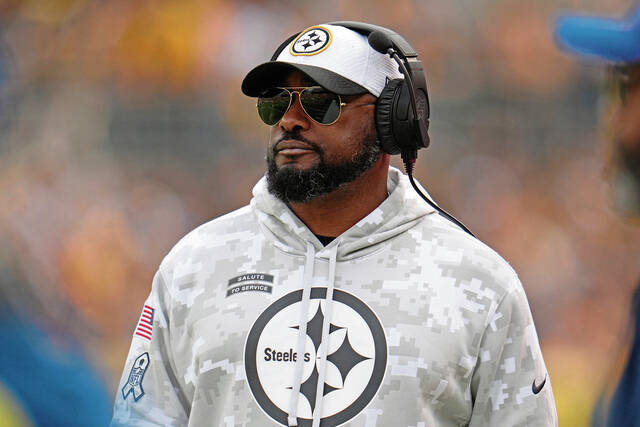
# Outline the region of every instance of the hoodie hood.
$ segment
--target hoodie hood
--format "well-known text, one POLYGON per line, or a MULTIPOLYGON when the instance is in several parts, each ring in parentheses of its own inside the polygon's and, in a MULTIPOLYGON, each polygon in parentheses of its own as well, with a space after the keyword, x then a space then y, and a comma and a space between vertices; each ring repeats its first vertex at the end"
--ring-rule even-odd
POLYGON ((433 208, 426 204, 415 192, 411 186, 408 177, 395 168, 391 167, 387 179, 387 189, 389 196, 373 211, 339 236, 325 248, 306 225, 295 215, 287 205, 269 193, 267 189, 266 177, 262 177, 253 190, 253 198, 250 204, 257 216, 258 222, 267 236, 274 241, 276 246, 288 253, 299 255, 305 255, 309 242, 319 254, 324 250, 330 250, 335 245, 339 245, 337 252, 337 261, 345 260, 366 255, 375 250, 377 245, 409 229, 424 216, 436 212, 433 208))

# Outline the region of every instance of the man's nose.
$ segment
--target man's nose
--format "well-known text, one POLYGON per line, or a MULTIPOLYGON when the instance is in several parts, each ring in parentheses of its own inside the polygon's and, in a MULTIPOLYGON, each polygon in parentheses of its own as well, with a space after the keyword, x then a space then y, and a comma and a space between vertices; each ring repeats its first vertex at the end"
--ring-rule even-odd
POLYGON ((285 131, 294 131, 307 130, 310 125, 310 119, 302 108, 299 96, 297 93, 292 93, 292 104, 279 123, 280 128, 285 131))

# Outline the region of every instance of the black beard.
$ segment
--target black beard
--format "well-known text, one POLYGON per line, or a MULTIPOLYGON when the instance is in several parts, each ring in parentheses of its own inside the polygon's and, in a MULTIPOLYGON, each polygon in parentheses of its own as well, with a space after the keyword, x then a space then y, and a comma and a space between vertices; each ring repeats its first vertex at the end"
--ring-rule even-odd
POLYGON ((305 203, 319 196, 333 192, 343 185, 353 181, 372 167, 379 158, 381 150, 375 136, 375 131, 368 130, 362 138, 360 149, 352 156, 351 160, 337 163, 327 162, 323 149, 311 141, 305 139, 296 133, 285 134, 283 139, 299 140, 309 145, 318 154, 319 162, 305 171, 295 167, 277 167, 275 160, 275 146, 267 151, 267 188, 270 193, 285 203, 305 203))

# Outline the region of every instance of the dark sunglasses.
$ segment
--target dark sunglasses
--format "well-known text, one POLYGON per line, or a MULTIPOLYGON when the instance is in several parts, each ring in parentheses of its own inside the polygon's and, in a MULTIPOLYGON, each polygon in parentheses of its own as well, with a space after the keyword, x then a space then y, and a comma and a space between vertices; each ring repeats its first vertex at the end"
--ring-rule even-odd
POLYGON ((337 121, 341 113, 342 107, 346 105, 337 94, 330 92, 319 86, 313 86, 311 87, 280 87, 269 89, 262 94, 258 99, 257 104, 258 113, 263 122, 270 126, 277 124, 284 116, 294 102, 293 94, 297 92, 303 111, 315 122, 324 125, 331 125, 337 121))

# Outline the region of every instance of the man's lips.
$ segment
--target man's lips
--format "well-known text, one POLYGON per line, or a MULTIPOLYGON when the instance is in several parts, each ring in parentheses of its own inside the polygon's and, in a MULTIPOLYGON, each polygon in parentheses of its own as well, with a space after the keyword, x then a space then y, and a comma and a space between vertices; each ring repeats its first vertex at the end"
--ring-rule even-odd
POLYGON ((296 156, 310 153, 316 151, 313 147, 301 141, 297 140, 284 140, 276 144, 275 150, 276 154, 281 154, 287 156, 296 156))

